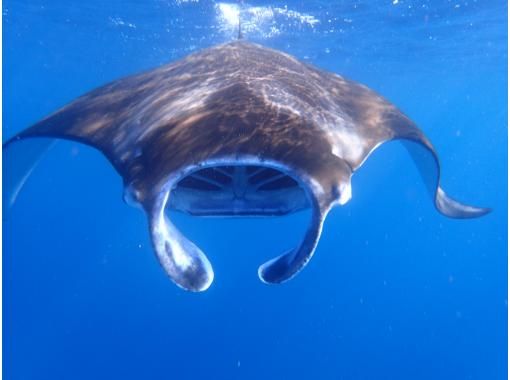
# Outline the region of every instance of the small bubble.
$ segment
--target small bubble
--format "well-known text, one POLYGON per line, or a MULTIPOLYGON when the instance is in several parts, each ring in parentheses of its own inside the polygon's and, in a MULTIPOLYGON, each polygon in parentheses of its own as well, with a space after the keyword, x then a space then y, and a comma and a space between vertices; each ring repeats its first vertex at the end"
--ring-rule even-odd
POLYGON ((70 153, 72 157, 76 157, 79 153, 80 151, 78 147, 77 146, 73 146, 71 149, 70 153))

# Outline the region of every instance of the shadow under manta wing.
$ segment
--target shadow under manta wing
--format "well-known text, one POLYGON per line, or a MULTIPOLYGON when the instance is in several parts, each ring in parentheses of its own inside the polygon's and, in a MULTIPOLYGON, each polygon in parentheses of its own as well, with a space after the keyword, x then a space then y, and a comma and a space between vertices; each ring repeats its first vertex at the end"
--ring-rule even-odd
POLYGON ((448 217, 460 219, 475 218, 485 215, 492 210, 488 208, 481 208, 463 204, 449 197, 441 187, 440 182, 441 168, 439 158, 432 144, 421 130, 415 126, 413 122, 401 113, 391 115, 388 120, 388 127, 392 132, 392 136, 391 140, 398 140, 406 148, 419 172, 421 177, 436 208, 440 213, 448 217))
POLYGON ((492 209, 472 206, 464 204, 448 196, 442 188, 440 184, 441 167, 438 155, 428 139, 424 136, 422 132, 414 126, 410 126, 405 132, 396 133, 394 137, 385 141, 398 141, 404 146, 411 157, 420 175, 430 197, 438 211, 443 215, 450 218, 463 219, 476 218, 490 213, 492 209))
POLYGON ((439 212, 448 217, 462 219, 480 217, 490 212, 491 208, 481 208, 463 204, 449 197, 440 186, 440 166, 438 157, 435 151, 429 144, 419 140, 415 141, 402 139, 401 142, 410 154, 419 172, 431 198, 434 202, 435 206, 439 212))
POLYGON ((13 206, 19 193, 32 172, 43 157, 45 153, 49 150, 56 144, 57 140, 50 138, 22 139, 14 138, 5 143, 2 150, 3 174, 3 203, 8 209, 13 206))

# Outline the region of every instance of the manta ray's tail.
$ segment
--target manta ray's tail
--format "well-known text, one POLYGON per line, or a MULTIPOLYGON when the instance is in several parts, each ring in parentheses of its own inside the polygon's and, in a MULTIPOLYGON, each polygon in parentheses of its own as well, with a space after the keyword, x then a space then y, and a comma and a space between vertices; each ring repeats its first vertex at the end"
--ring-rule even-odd
POLYGON ((20 191, 28 178, 46 152, 55 144, 57 140, 49 138, 25 138, 14 137, 6 142, 2 147, 3 175, 3 195, 2 200, 7 209, 13 206, 20 191))

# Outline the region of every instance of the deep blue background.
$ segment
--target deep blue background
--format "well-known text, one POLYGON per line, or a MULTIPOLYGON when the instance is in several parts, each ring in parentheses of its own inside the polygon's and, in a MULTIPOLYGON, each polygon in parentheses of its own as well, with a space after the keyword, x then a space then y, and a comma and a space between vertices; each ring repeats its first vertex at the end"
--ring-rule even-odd
MULTIPOLYGON (((51 151, 31 177, 13 209, 4 217, 3 286, 3 361, 6 379, 505 379, 507 370, 507 6, 505 1, 352 1, 252 2, 246 6, 275 6, 310 15, 320 21, 312 26, 287 12, 245 35, 247 39, 289 52, 311 63, 365 83, 388 98, 416 121, 433 141, 442 159, 444 189, 462 201, 495 209, 488 217, 475 220, 449 220, 436 212, 408 155, 396 142, 380 147, 353 178, 353 198, 347 205, 330 212, 315 257, 298 277, 281 286, 267 286, 257 280, 257 265, 295 245, 305 231, 308 213, 277 219, 197 219, 176 214, 177 224, 210 256, 217 277, 208 292, 193 295, 177 288, 166 276, 152 253, 144 214, 122 203, 122 182, 103 156, 89 148, 65 141, 51 151), (271 25, 279 32, 268 37, 271 25)), ((3 140, 79 95, 108 81, 182 57, 189 52, 231 39, 212 1, 6 1, 3 5, 3 140)))

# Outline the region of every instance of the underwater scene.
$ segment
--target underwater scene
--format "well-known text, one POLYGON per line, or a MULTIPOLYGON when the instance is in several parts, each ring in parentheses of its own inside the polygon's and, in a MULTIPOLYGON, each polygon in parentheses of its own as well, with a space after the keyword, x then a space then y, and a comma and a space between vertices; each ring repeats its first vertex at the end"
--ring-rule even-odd
POLYGON ((174 0, 121 1, 5 0, 2 5, 3 37, 3 176, 3 374, 6 379, 391 379, 507 379, 508 255, 508 70, 507 2, 502 0, 252 1, 174 0))

